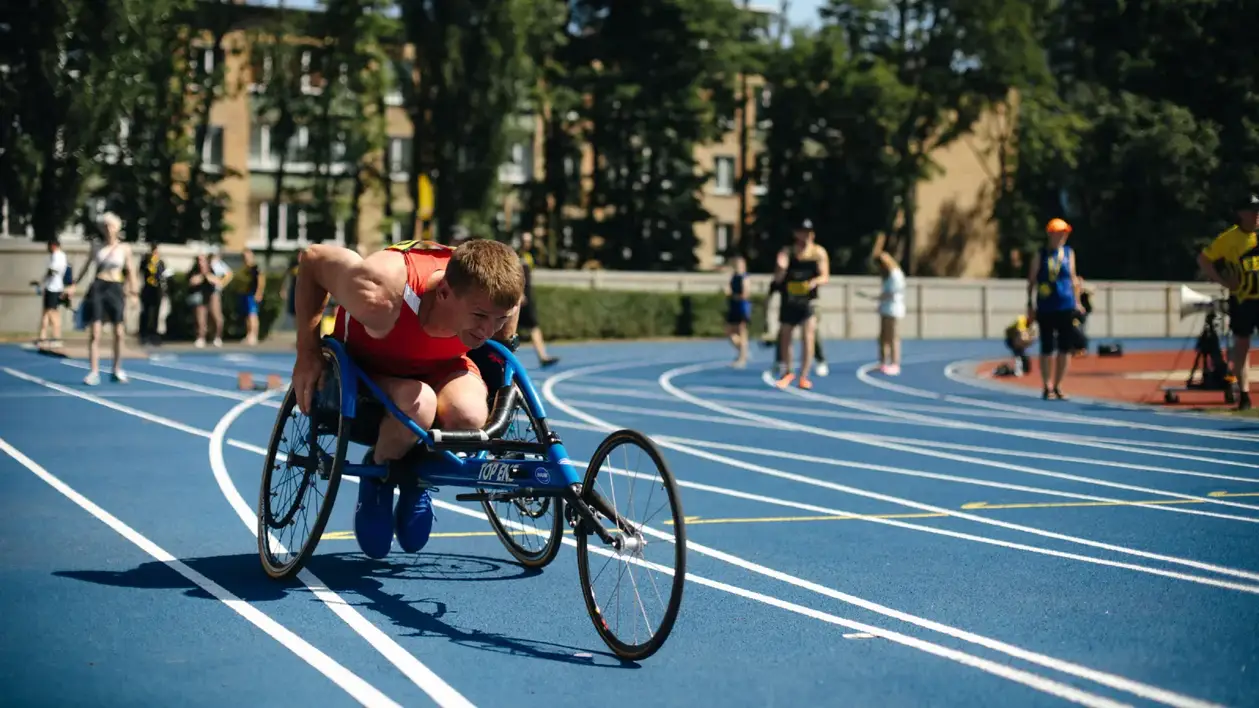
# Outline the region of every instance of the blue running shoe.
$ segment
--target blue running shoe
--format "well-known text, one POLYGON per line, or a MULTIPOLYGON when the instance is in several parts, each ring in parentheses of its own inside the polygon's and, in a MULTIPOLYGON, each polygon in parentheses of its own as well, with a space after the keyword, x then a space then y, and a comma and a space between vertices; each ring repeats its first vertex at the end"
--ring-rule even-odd
MULTIPOLYGON (((391 549, 393 533, 390 524, 390 507, 393 501, 394 491, 394 484, 384 484, 380 479, 364 477, 359 480, 358 500, 355 511, 354 524, 355 538, 362 552, 370 558, 379 559, 386 557, 391 549)), ((369 464, 373 461, 374 449, 368 451, 363 464, 369 464)))
POLYGON ((434 515, 430 496, 428 490, 419 486, 402 485, 394 513, 394 531, 400 547, 407 553, 416 553, 424 547, 429 539, 434 519, 434 515))

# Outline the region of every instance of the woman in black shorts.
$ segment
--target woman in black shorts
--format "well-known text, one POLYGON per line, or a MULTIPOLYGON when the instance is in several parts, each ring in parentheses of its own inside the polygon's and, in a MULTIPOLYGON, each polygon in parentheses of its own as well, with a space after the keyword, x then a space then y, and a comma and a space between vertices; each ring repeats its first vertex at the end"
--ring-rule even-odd
POLYGON ((115 214, 106 212, 101 219, 105 235, 104 243, 94 242, 88 262, 80 271, 79 281, 83 279, 90 268, 95 271, 94 278, 82 302, 83 321, 89 328, 89 355, 90 371, 83 382, 91 387, 100 383, 99 364, 99 342, 103 323, 110 323, 114 332, 112 380, 125 383, 128 379, 122 367, 122 347, 125 334, 124 320, 126 299, 137 297, 139 281, 130 245, 122 242, 120 238, 121 219, 115 214))

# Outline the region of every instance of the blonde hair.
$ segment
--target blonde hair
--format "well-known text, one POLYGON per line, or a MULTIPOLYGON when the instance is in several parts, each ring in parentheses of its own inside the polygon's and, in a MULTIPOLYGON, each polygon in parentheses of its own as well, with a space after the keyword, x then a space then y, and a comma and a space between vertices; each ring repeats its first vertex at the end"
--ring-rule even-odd
POLYGON ((119 216, 112 212, 105 212, 100 218, 100 222, 108 228, 111 227, 115 230, 121 230, 122 223, 119 216))
POLYGON ((524 277, 517 253, 507 244, 487 239, 470 239, 458 245, 447 264, 445 278, 455 293, 461 296, 473 291, 485 293, 498 307, 513 307, 519 303, 524 293, 524 277))

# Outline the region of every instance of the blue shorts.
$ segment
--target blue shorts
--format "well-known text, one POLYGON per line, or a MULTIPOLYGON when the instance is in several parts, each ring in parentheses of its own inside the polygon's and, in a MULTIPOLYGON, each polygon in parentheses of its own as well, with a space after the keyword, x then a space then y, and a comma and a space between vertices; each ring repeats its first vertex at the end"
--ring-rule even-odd
POLYGON ((726 323, 733 325, 751 321, 752 303, 747 300, 730 300, 728 303, 728 309, 726 317, 726 323))
POLYGON ((259 314, 258 302, 254 298, 253 294, 242 294, 240 301, 240 309, 246 316, 259 314))

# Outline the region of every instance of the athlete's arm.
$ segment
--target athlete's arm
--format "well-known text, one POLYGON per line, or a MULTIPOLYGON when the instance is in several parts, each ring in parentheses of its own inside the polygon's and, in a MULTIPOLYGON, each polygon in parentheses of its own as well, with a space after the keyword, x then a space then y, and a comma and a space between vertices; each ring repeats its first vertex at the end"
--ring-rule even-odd
POLYGON ((364 259, 357 252, 342 247, 317 244, 305 249, 300 258, 300 276, 297 280, 295 310, 298 322, 299 346, 305 344, 307 348, 318 348, 319 324, 330 295, 373 336, 382 336, 390 330, 399 315, 406 278, 405 260, 396 251, 380 251, 364 259))
POLYGON ((1035 320, 1034 292, 1039 270, 1039 258, 1032 258, 1029 263, 1027 281, 1027 309, 1029 321, 1035 320))
POLYGON ((1081 280, 1076 267, 1076 260, 1075 251, 1072 250, 1069 257, 1070 263, 1069 262, 1073 291, 1077 310, 1082 313, 1085 311, 1082 296, 1081 280))
POLYGON ((294 305, 297 331, 297 356, 291 382, 301 412, 309 415, 312 395, 322 376, 324 366, 320 350, 320 323, 330 295, 372 335, 388 332, 398 317, 406 278, 405 260, 395 251, 380 251, 364 259, 356 252, 342 247, 317 244, 307 248, 300 257, 300 275, 297 279, 294 305))
POLYGON ((812 279, 811 287, 816 287, 827 284, 830 278, 829 267, 829 255, 825 248, 818 247, 819 256, 818 261, 818 265, 819 275, 812 279))
POLYGON ((788 254, 786 249, 782 249, 777 253, 773 281, 775 283, 780 283, 785 276, 789 260, 788 254))

